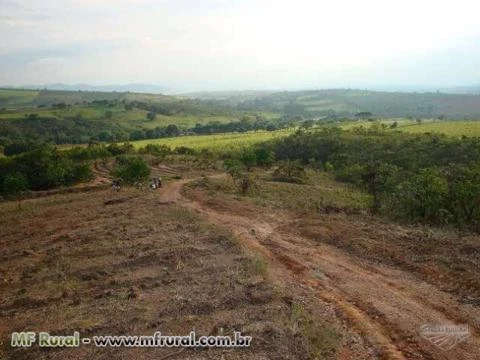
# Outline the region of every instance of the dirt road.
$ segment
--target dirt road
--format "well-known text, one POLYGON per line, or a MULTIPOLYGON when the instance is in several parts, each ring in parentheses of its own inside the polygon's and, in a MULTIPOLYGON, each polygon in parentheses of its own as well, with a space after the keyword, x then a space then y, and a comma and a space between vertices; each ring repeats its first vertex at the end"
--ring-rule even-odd
POLYGON ((251 204, 239 208, 212 203, 200 197, 188 198, 182 194, 182 187, 187 180, 168 183, 160 192, 161 201, 174 202, 194 210, 214 223, 227 227, 241 240, 245 248, 263 255, 267 261, 272 280, 294 291, 299 288, 312 294, 318 299, 331 303, 348 322, 350 326, 361 332, 370 343, 376 347, 384 359, 470 359, 480 359, 480 311, 478 307, 460 304, 455 297, 417 278, 408 272, 362 260, 332 246, 300 235, 298 220, 283 211, 269 211, 251 204), (420 328, 426 324, 469 324, 470 337, 451 349, 444 350, 450 338, 436 339, 437 345, 421 337, 420 328))

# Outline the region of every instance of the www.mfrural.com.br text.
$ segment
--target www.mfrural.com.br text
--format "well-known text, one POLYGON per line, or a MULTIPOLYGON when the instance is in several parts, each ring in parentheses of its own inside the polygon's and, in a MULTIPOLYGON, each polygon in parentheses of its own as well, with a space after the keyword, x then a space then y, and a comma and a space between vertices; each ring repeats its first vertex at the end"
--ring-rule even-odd
POLYGON ((163 335, 158 331, 151 335, 102 335, 87 337, 82 337, 77 330, 71 335, 52 335, 47 332, 15 332, 11 334, 11 347, 26 347, 36 346, 47 348, 50 347, 79 347, 82 345, 93 345, 97 347, 165 347, 169 348, 176 347, 186 348, 191 347, 223 347, 227 348, 244 347, 250 347, 252 339, 250 336, 244 336, 239 332, 234 332, 232 336, 224 335, 215 335, 201 336, 197 337, 195 331, 191 331, 188 335, 163 335))

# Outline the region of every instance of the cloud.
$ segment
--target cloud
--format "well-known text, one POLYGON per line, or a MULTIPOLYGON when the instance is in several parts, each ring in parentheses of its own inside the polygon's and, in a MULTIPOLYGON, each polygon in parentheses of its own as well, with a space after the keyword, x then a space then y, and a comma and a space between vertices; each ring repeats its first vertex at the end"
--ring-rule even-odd
POLYGON ((51 82, 131 82, 172 83, 187 87, 196 84, 219 88, 254 87, 343 85, 363 82, 428 81, 479 81, 480 74, 471 64, 480 62, 480 54, 473 49, 480 39, 480 21, 476 2, 469 0, 450 2, 404 0, 400 2, 373 0, 339 0, 332 2, 313 0, 245 0, 241 1, 217 0, 68 0, 61 3, 55 0, 33 1, 22 0, 12 1, 0 0, 3 12, 0 18, 1 63, 0 81, 30 83, 39 81, 39 75, 22 69, 42 59, 64 59, 59 65, 64 71, 51 74, 51 82), (450 60, 438 59, 447 53, 450 60), (445 72, 456 66, 456 71, 445 72), (473 60, 466 62, 465 55, 473 60))

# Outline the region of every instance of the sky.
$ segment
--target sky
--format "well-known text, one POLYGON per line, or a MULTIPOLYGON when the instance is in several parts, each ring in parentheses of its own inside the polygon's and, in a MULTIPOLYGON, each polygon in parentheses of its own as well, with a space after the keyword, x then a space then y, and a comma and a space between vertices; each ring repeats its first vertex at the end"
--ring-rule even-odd
POLYGON ((74 84, 81 83, 97 85, 139 83, 161 85, 176 91, 329 88, 339 87, 372 88, 392 85, 403 86, 467 86, 480 84, 480 7, 477 0, 436 1, 414 0, 297 0, 293 1, 279 0, 0 0, 0 85, 37 85, 57 83, 74 84))

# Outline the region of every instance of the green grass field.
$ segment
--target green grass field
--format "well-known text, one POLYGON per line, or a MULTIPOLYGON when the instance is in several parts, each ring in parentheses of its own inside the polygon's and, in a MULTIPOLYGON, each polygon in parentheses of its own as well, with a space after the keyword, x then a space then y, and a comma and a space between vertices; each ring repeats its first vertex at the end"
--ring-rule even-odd
MULTIPOLYGON (((422 119, 422 122, 419 124, 414 120, 403 118, 396 119, 390 119, 380 120, 379 122, 389 126, 396 120, 399 126, 395 129, 388 128, 387 131, 401 131, 418 134, 429 133, 438 133, 456 137, 464 136, 471 137, 480 137, 480 121, 443 121, 431 119, 422 119)), ((366 121, 355 121, 338 124, 344 130, 350 130, 353 128, 361 126, 368 128, 372 126, 374 122, 366 121)))
POLYGON ((250 146, 257 143, 287 136, 293 133, 295 129, 284 129, 286 130, 249 132, 243 133, 233 133, 198 136, 186 136, 170 138, 166 138, 147 140, 143 140, 131 142, 136 148, 144 147, 148 144, 161 144, 166 145, 172 148, 183 146, 199 150, 207 148, 213 150, 227 151, 250 146))
POLYGON ((0 89, 0 104, 2 107, 19 106, 25 106, 31 104, 38 96, 39 92, 34 90, 26 90, 4 89, 0 89))
MULTIPOLYGON (((338 128, 339 127, 344 130, 350 130, 353 128, 362 126, 366 128, 367 128, 371 127, 374 123, 374 122, 366 120, 360 120, 356 121, 352 121, 342 122, 338 124, 338 128)), ((405 118, 398 118, 394 119, 384 119, 376 121, 385 124, 389 127, 394 121, 398 121, 397 122, 400 127, 401 125, 409 123, 409 122, 413 124, 413 122, 412 121, 405 118)))
POLYGON ((429 132, 436 133, 441 133, 450 136, 461 137, 459 136, 476 137, 480 137, 480 121, 451 121, 441 122, 437 122, 423 123, 419 125, 416 124, 399 126, 397 130, 405 131, 411 133, 425 133, 429 132))

